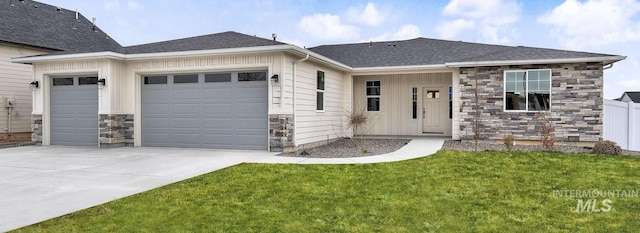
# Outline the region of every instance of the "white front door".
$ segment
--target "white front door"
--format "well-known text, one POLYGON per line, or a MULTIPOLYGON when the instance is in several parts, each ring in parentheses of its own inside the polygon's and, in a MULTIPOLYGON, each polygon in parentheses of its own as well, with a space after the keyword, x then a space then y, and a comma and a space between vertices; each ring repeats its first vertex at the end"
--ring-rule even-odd
POLYGON ((440 134, 444 133, 445 118, 446 114, 445 101, 442 101, 448 96, 439 88, 423 88, 422 93, 422 133, 435 133, 440 134))

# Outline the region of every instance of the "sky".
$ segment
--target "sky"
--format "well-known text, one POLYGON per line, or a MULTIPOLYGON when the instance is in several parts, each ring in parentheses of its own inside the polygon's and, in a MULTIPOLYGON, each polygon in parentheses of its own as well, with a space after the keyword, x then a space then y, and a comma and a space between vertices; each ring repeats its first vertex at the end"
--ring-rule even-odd
POLYGON ((563 49, 627 56, 626 60, 616 63, 604 73, 604 94, 607 99, 617 98, 625 91, 640 91, 640 76, 634 72, 640 70, 640 0, 418 0, 397 1, 269 0, 40 0, 41 2, 71 10, 77 10, 88 19, 96 18, 96 24, 122 45, 126 46, 231 31, 268 38, 277 33, 277 40, 303 47, 311 47, 320 45, 409 39, 420 37, 493 44, 563 49))

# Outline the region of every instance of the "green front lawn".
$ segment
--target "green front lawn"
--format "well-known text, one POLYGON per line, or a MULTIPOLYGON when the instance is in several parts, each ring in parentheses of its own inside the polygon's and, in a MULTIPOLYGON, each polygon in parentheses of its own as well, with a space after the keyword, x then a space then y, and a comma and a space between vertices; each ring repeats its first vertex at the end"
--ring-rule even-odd
MULTIPOLYGON (((424 158, 394 163, 353 165, 301 165, 243 164, 180 182, 23 228, 18 231, 71 232, 131 232, 135 231, 156 232, 423 232, 577 232, 636 232, 640 227, 640 197, 610 198, 610 212, 575 212, 579 198, 553 196, 553 190, 640 190, 640 158, 605 156, 585 154, 481 152, 477 153, 441 151, 434 155, 424 158)), ((603 198, 597 198, 596 209, 607 209, 602 204, 603 198)))

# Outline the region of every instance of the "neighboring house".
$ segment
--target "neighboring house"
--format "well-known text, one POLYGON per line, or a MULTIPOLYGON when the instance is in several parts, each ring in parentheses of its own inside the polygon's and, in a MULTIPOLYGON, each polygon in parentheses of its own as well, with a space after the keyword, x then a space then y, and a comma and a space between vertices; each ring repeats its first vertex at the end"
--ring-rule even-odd
POLYGON ((640 92, 624 92, 620 98, 614 99, 616 100, 624 102, 627 102, 640 103, 640 92))
POLYGON ((9 58, 45 54, 64 50, 103 49, 110 47, 121 47, 118 43, 110 39, 87 19, 75 12, 34 1, 2 0, 0 6, 0 129, 4 129, 0 133, 7 133, 10 129, 12 133, 25 132, 31 132, 32 100, 32 93, 29 89, 29 83, 33 81, 33 69, 31 65, 8 62, 9 58), (10 115, 6 104, 9 98, 14 104, 10 115))
POLYGON ((35 93, 33 118, 44 123, 33 127, 42 129, 42 136, 35 138, 45 145, 87 145, 104 147, 123 146, 159 146, 280 150, 321 143, 351 134, 416 136, 436 135, 465 140, 474 139, 474 115, 479 114, 479 130, 484 140, 501 140, 504 135, 513 134, 520 141, 539 141, 539 128, 536 113, 548 110, 555 127, 554 137, 557 141, 580 144, 591 144, 602 139, 603 68, 626 58, 622 56, 516 46, 504 46, 420 38, 409 40, 320 46, 307 49, 275 41, 232 32, 214 34, 128 47, 110 51, 100 50, 14 58, 12 62, 34 64, 35 77, 42 85, 35 93), (372 124, 358 133, 345 129, 345 117, 348 113, 362 111, 371 116, 372 124), (105 85, 83 85, 99 82, 105 85))

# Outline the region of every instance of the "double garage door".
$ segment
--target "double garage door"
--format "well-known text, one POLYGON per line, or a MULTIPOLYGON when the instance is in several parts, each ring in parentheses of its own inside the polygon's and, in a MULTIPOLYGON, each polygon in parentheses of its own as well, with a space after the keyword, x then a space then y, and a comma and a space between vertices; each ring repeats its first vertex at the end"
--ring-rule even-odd
POLYGON ((268 136, 267 72, 238 72, 144 76, 142 82, 142 136, 142 146, 190 147, 236 149, 255 149, 262 150, 267 149, 268 136))

